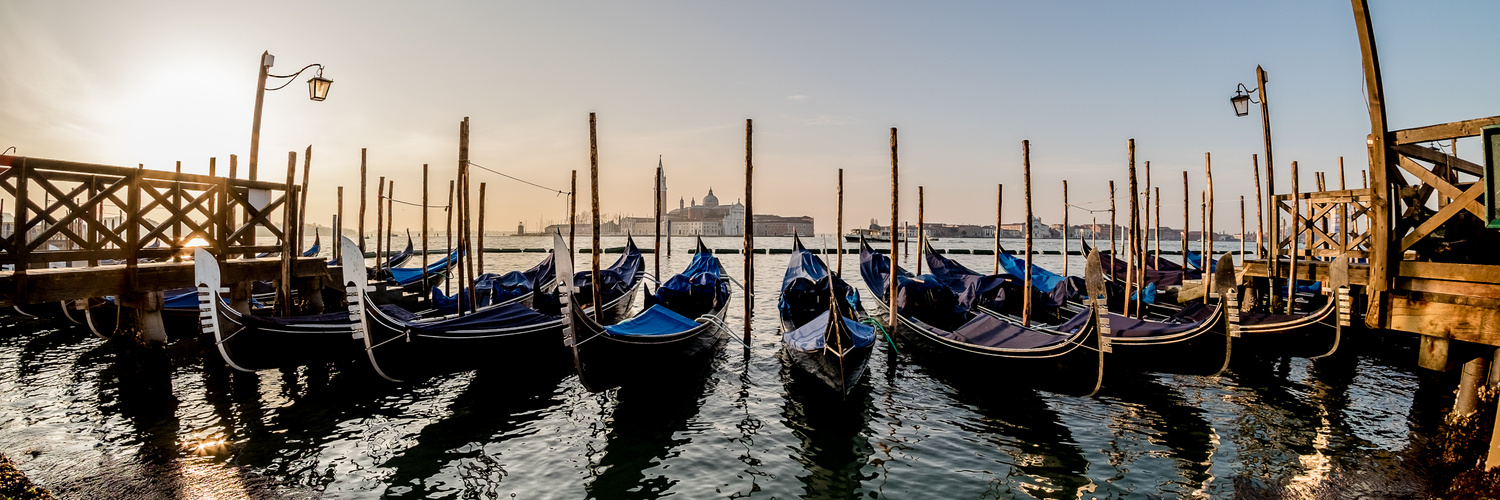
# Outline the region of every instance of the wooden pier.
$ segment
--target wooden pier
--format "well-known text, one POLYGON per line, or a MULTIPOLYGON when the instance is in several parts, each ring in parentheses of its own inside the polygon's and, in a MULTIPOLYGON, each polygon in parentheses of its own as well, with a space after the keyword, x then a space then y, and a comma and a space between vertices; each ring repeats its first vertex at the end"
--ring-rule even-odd
MULTIPOLYGON (((1463 368, 1454 415, 1475 413, 1478 386, 1500 387, 1500 371, 1490 370, 1500 365, 1500 255, 1493 251, 1500 238, 1492 223, 1496 207, 1486 205, 1486 180, 1493 170, 1455 156, 1456 140, 1496 132, 1500 115, 1391 131, 1389 126, 1377 50, 1366 0, 1352 0, 1362 54, 1371 130, 1368 136, 1368 187, 1345 190, 1342 171, 1338 190, 1327 190, 1321 181, 1318 191, 1296 192, 1270 195, 1265 236, 1269 254, 1247 262, 1243 275, 1249 287, 1270 292, 1288 279, 1324 282, 1324 294, 1337 294, 1342 287, 1349 295, 1330 298, 1340 301, 1341 324, 1361 318, 1368 328, 1413 333, 1420 339, 1418 365, 1443 372, 1463 368), (1290 234, 1277 234, 1285 226, 1290 234)), ((1500 430, 1496 427, 1485 467, 1500 467, 1500 430)), ((1486 159, 1500 159, 1500 142, 1486 138, 1486 159)))
MULTIPOLYGON (((107 296, 120 297, 123 304, 142 304, 146 313, 160 313, 150 305, 160 303, 161 291, 194 286, 193 263, 182 261, 196 247, 204 247, 225 262, 226 283, 247 283, 258 280, 279 280, 282 291, 292 288, 285 278, 309 280, 302 289, 319 288, 328 272, 323 257, 298 258, 298 232, 285 229, 297 226, 298 195, 302 187, 292 184, 296 153, 290 155, 287 182, 279 183, 234 178, 236 160, 231 156, 230 177, 213 176, 217 162, 210 161, 210 176, 17 156, 0 156, 0 184, 14 213, 12 230, 0 239, 0 306, 47 303, 107 296), (275 238, 274 244, 258 244, 257 237, 275 238), (254 258, 265 253, 280 253, 277 258, 254 258)), ((164 332, 146 331, 145 339, 165 340, 164 332)), ((236 299, 248 299, 248 286, 236 287, 236 299)))

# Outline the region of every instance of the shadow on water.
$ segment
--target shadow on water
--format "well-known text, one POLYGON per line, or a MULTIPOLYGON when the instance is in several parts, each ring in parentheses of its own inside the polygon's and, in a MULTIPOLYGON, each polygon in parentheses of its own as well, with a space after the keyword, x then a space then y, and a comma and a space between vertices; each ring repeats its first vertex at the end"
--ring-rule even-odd
POLYGON ((572 371, 571 366, 553 365, 547 368, 533 369, 494 368, 477 371, 467 387, 452 400, 448 407, 448 415, 425 426, 415 437, 415 444, 379 466, 395 471, 386 483, 390 485, 385 496, 396 498, 423 498, 453 493, 454 487, 440 482, 445 469, 456 468, 463 498, 493 498, 501 495, 497 489, 508 473, 501 459, 486 452, 486 447, 498 445, 512 438, 528 435, 517 431, 542 417, 540 410, 557 406, 562 400, 557 388, 572 371))
POLYGON ((785 394, 782 416, 784 423, 801 442, 794 459, 802 464, 804 473, 797 477, 804 486, 802 498, 851 498, 857 496, 863 482, 873 478, 862 475, 861 470, 868 462, 874 451, 868 439, 873 405, 870 383, 867 377, 854 386, 846 397, 810 375, 790 366, 789 362, 782 365, 781 373, 785 394))
POLYGON ((691 442, 691 438, 676 436, 687 428, 689 420, 698 414, 712 386, 709 370, 717 369, 717 362, 709 366, 686 371, 679 376, 662 379, 651 385, 631 385, 595 396, 612 400, 613 408, 603 420, 608 428, 603 449, 590 452, 589 480, 585 486, 589 498, 620 499, 653 499, 668 495, 679 480, 661 472, 648 478, 648 471, 658 466, 664 459, 675 457, 677 449, 691 442))

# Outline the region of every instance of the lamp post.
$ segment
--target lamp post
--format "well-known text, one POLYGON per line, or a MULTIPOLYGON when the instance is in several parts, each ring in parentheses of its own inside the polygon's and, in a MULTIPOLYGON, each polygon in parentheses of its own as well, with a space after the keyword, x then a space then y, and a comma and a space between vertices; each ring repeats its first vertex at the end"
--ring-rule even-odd
MULTIPOLYGON (((1236 114, 1241 117, 1248 115, 1249 104, 1253 101, 1259 104, 1261 111, 1266 170, 1266 199, 1269 205, 1265 213, 1269 244, 1267 259, 1268 281, 1274 283, 1277 273, 1279 234, 1278 228, 1275 222, 1278 218, 1276 204, 1274 200, 1274 163, 1272 153, 1272 140, 1266 92, 1267 74, 1259 64, 1256 69, 1257 85, 1256 89, 1246 89, 1243 84, 1239 84, 1235 96, 1230 98, 1236 114), (1250 96, 1250 93, 1258 93, 1258 101, 1250 96)), ((1274 284, 1271 290, 1274 294, 1274 284)))
POLYGON ((267 51, 262 53, 258 73, 258 78, 252 129, 251 146, 249 156, 248 178, 255 181, 257 176, 259 135, 264 95, 267 90, 278 90, 292 83, 293 79, 310 68, 317 67, 317 74, 307 81, 309 85, 310 99, 314 101, 321 101, 325 100, 332 81, 323 77, 322 72, 324 68, 322 64, 311 64, 290 75, 270 75, 269 70, 274 63, 274 56, 267 51), (290 79, 286 84, 270 89, 266 88, 267 78, 290 79))

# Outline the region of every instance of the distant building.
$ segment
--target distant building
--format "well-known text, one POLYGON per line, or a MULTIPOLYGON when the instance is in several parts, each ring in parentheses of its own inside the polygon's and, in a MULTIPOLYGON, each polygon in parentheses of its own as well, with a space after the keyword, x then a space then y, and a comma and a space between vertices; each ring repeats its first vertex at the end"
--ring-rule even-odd
POLYGON ((753 216, 754 231, 756 236, 813 236, 814 218, 807 216, 786 217, 773 215, 758 214, 753 216))

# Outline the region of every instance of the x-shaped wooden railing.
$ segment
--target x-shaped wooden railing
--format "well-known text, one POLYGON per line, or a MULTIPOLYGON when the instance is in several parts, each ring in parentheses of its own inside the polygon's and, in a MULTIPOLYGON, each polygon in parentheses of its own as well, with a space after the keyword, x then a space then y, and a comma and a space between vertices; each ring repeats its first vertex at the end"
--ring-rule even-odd
POLYGON ((61 262, 88 262, 90 266, 122 260, 131 268, 142 259, 164 259, 178 255, 190 244, 205 246, 221 257, 280 251, 286 233, 281 223, 286 211, 295 209, 296 187, 284 184, 25 157, 0 156, 0 203, 7 202, 14 214, 10 232, 0 234, 0 264, 10 264, 18 274, 29 268, 61 262), (257 233, 266 233, 278 240, 278 244, 256 244, 257 233))

